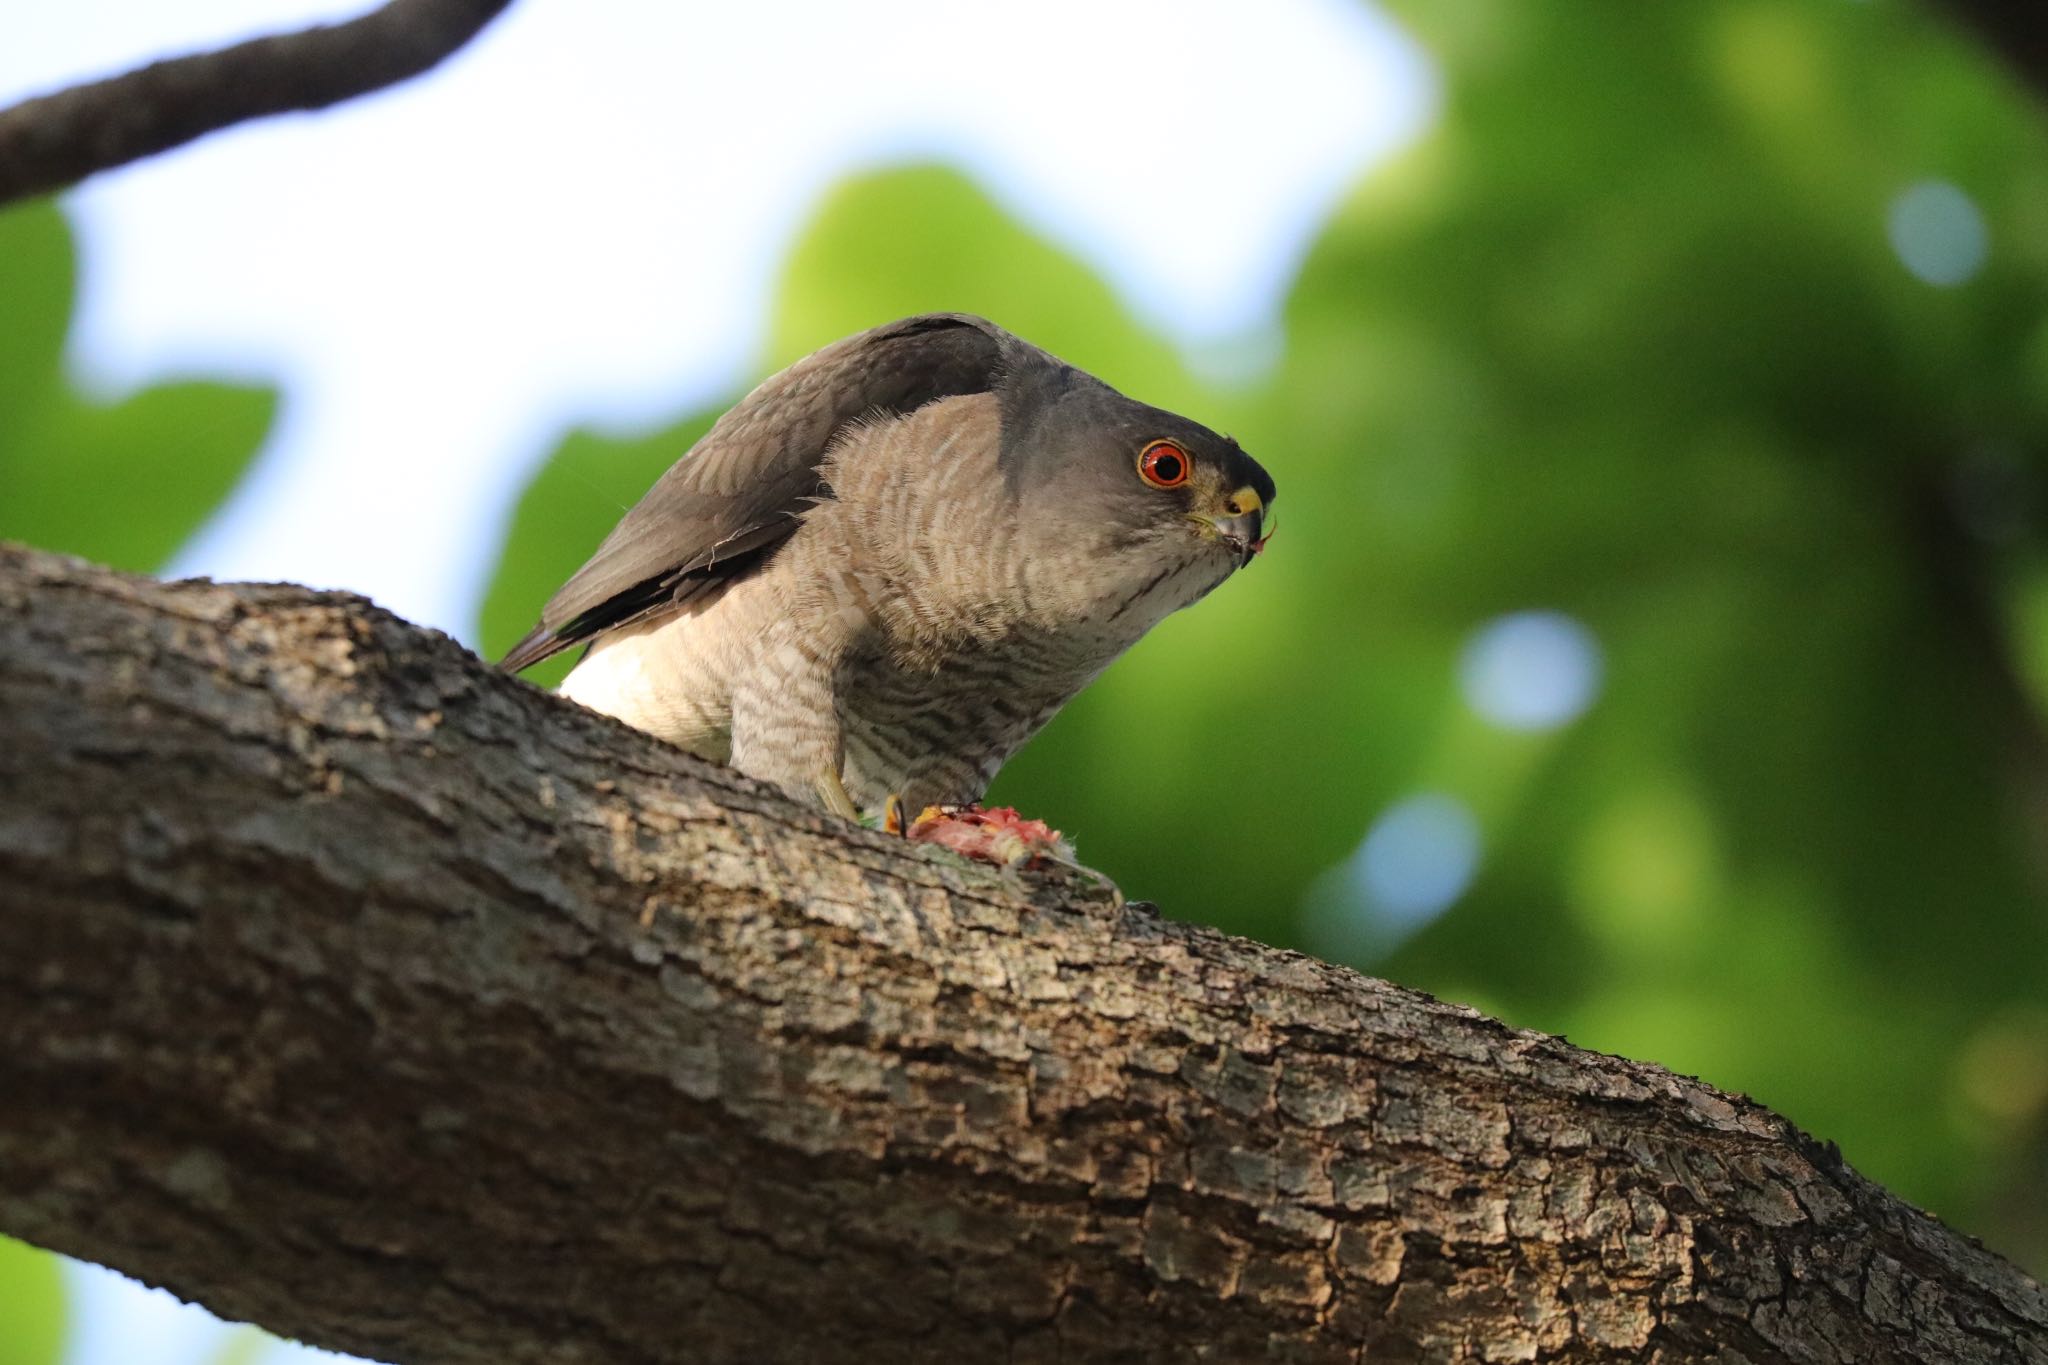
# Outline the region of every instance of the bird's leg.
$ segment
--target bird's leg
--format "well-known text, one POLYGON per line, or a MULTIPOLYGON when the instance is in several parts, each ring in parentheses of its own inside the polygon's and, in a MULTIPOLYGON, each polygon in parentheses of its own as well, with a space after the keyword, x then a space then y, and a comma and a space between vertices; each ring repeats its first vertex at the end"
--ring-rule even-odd
POLYGON ((744 773, 776 784, 793 796, 849 820, 859 820, 859 812, 842 782, 843 742, 836 708, 828 686, 823 680, 802 673, 766 678, 765 684, 735 689, 732 708, 731 765, 744 773))

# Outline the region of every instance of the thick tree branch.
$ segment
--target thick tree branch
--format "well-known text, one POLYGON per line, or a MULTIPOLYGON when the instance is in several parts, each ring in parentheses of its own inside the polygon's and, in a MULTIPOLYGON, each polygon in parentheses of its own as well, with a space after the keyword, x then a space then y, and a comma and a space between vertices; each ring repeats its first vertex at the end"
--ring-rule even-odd
POLYGON ((837 823, 498 674, 453 644, 348 597, 287 588, 150 583, 33 552, 0 550, 0 1230, 142 1275, 216 1309, 314 1342, 404 1362, 1172 1360, 1529 1360, 2038 1362, 2048 1358, 2048 1296, 2009 1265, 1886 1194, 1766 1110, 1655 1068, 1584 1052, 1356 974, 1046 883, 1034 887, 837 823))
POLYGON ((244 42, 219 51, 176 58, 0 109, 0 204, 68 187, 98 172, 159 153, 233 125, 278 113, 316 110, 423 74, 464 45, 508 4, 508 0, 391 0, 382 7, 352 21, 244 42))

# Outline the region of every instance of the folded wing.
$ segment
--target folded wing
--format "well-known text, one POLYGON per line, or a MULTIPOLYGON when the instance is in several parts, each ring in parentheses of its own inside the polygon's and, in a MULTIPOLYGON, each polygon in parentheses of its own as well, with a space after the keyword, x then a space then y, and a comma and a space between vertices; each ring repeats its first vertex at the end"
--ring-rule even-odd
POLYGON ((499 667, 515 672, 605 631, 674 610, 696 596, 756 570, 797 527, 804 508, 830 494, 818 471, 827 450, 849 424, 863 419, 904 415, 941 398, 992 391, 1008 335, 982 319, 960 314, 930 314, 892 323, 828 346, 765 381, 736 405, 629 510, 587 563, 545 604, 539 624, 506 655, 499 667))

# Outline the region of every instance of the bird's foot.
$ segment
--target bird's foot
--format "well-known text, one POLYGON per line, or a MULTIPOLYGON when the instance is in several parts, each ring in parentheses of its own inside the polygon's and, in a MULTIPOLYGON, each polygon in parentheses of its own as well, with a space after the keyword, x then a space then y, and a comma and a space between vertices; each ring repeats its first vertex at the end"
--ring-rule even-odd
POLYGON ((902 798, 899 794, 892 793, 887 797, 878 819, 878 828, 884 833, 900 836, 906 835, 908 823, 902 798))
POLYGON ((859 810, 846 791, 838 771, 824 768, 818 772, 813 785, 821 804, 831 813, 850 820, 860 821, 859 810))

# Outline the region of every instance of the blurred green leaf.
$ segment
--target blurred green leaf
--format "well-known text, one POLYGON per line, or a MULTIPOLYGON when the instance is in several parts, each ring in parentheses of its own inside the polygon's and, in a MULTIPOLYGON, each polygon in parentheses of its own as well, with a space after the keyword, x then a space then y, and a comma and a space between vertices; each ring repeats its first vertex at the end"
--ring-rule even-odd
POLYGON ((0 212, 0 407, 0 535, 133 570, 157 569, 203 523, 237 483, 269 429, 276 403, 272 391, 214 383, 178 383, 147 389, 108 407, 77 397, 63 377, 61 352, 72 302, 75 268, 69 231, 54 206, 38 201, 0 212))
POLYGON ((29 406, 30 395, 55 384, 59 377, 59 365, 75 285, 76 263, 69 231, 55 207, 45 201, 0 212, 0 301, 4 301, 6 326, 0 328, 0 420, 29 406))
POLYGON ((207 1365, 254 1365, 280 1343, 280 1339, 250 1325, 242 1324, 228 1328, 208 1359, 207 1365))
POLYGON ((68 1308, 59 1256, 0 1236, 0 1365, 58 1365, 62 1358, 68 1308))
POLYGON ((1196 401, 1200 391, 1163 341, 1137 327, 1103 281, 1071 255, 1018 223, 971 179, 950 168, 920 165, 884 170, 847 180, 829 194, 792 250, 774 304, 768 369, 778 368, 837 338, 898 318, 935 310, 979 313, 1128 391, 1165 406, 1196 401))

